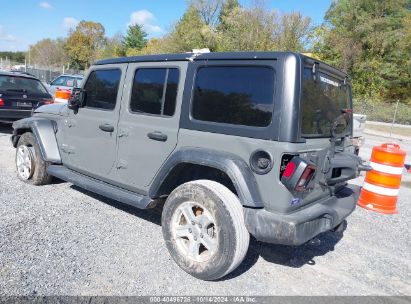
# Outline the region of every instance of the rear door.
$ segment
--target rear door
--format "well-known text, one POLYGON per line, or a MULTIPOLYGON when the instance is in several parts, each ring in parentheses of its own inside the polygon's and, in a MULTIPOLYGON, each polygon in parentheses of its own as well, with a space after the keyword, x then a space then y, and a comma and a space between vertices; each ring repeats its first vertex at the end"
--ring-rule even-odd
POLYGON ((336 140, 332 142, 330 139, 334 136, 338 139, 352 134, 352 109, 351 88, 349 84, 344 81, 344 78, 329 70, 318 69, 316 76, 312 71, 312 66, 307 66, 302 69, 301 104, 301 130, 300 128, 301 136, 305 139, 307 147, 318 147, 318 151, 311 153, 299 153, 305 158, 311 160, 317 167, 315 176, 316 184, 314 189, 306 193, 304 199, 305 204, 329 195, 339 186, 344 185, 346 180, 338 184, 334 184, 330 178, 339 178, 345 170, 347 173, 349 168, 339 167, 336 164, 333 170, 333 162, 337 157, 342 165, 344 159, 338 152, 343 149, 347 139, 344 141, 336 140), (324 186, 326 183, 329 187, 324 186))
POLYGON ((117 125, 121 106, 122 90, 126 73, 127 64, 112 65, 103 67, 92 67, 88 77, 83 88, 86 94, 84 107, 82 107, 77 110, 69 110, 68 118, 64 122, 64 141, 61 146, 61 151, 66 155, 63 158, 67 167, 90 176, 100 179, 109 181, 112 179, 111 174, 116 158, 117 133, 118 133, 117 125))
POLYGON ((124 187, 137 192, 144 192, 161 166, 176 147, 179 125, 181 102, 187 62, 168 63, 134 63, 129 65, 126 84, 132 84, 125 90, 119 123, 119 147, 117 169, 118 182, 124 187))

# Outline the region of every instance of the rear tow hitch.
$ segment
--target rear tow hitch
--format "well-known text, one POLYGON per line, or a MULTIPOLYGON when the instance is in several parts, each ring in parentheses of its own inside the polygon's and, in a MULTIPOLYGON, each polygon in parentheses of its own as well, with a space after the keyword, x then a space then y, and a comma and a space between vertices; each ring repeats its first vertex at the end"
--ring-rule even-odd
POLYGON ((331 230, 336 233, 340 233, 342 234, 347 228, 347 221, 345 220, 343 221, 338 225, 334 228, 331 230))
POLYGON ((359 172, 360 171, 371 171, 373 168, 369 165, 363 164, 359 164, 357 168, 359 172))

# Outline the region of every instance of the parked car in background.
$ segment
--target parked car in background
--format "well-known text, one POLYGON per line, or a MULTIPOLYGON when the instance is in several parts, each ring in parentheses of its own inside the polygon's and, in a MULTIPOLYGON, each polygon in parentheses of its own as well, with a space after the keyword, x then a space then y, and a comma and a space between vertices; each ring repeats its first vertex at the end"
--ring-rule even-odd
POLYGON ((83 75, 62 74, 51 82, 50 83, 48 89, 50 93, 54 96, 57 89, 65 90, 69 90, 70 92, 73 88, 78 87, 80 87, 82 81, 84 77, 83 75))
POLYGON ((39 79, 29 75, 15 72, 0 72, 0 122, 11 122, 23 118, 30 117, 33 110, 40 106, 53 103, 53 98, 39 79))

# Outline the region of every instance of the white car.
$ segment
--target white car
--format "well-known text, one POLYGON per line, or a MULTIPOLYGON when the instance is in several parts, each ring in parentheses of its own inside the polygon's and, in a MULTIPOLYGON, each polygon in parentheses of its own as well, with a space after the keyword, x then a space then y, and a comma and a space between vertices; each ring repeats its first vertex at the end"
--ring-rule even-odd
POLYGON ((70 90, 70 91, 75 87, 80 87, 81 83, 85 76, 81 75, 75 75, 63 74, 58 77, 49 83, 48 89, 51 95, 55 96, 55 91, 58 89, 70 90))

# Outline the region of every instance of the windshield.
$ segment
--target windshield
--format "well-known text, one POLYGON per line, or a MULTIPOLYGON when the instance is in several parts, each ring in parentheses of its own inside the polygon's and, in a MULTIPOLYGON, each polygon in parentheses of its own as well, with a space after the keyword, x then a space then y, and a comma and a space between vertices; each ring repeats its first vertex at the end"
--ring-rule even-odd
POLYGON ((13 76, 0 75, 0 90, 3 91, 25 92, 39 94, 43 94, 48 93, 46 89, 39 80, 28 78, 23 77, 13 76))
MULTIPOLYGON (((302 137, 332 137, 331 131, 336 120, 340 118, 344 115, 344 111, 352 108, 350 97, 350 87, 344 84, 339 80, 326 74, 318 73, 318 80, 314 81, 311 68, 304 68, 303 74, 301 103, 302 113, 302 137)), ((349 124, 344 132, 349 132, 352 124, 349 124)))

